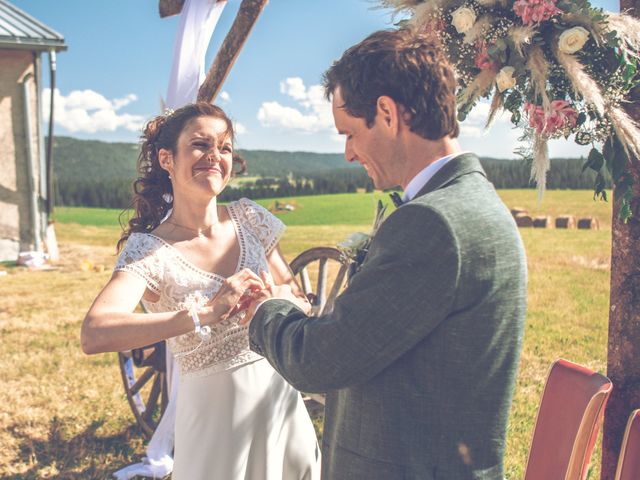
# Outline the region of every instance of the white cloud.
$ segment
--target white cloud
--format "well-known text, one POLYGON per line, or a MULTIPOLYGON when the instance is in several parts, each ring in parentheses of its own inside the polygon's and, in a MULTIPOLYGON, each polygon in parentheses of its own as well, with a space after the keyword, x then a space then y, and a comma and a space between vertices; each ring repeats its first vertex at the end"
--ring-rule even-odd
POLYGON ((137 95, 133 94, 128 94, 127 96, 121 99, 116 99, 112 101, 112 104, 114 108, 114 110, 117 110, 129 104, 138 100, 138 99, 137 95))
POLYGON ((290 77, 280 83, 280 92, 288 96, 298 104, 298 108, 285 106, 276 101, 263 102, 257 114, 257 118, 262 126, 269 127, 279 127, 283 129, 307 133, 326 132, 335 132, 330 103, 325 99, 322 85, 313 85, 307 88, 300 77, 290 77))
POLYGON ((224 103, 228 103, 231 101, 230 94, 226 91, 222 91, 219 95, 220 100, 224 103))
POLYGON ((334 142, 338 143, 344 146, 345 144, 345 136, 337 133, 336 131, 335 133, 331 134, 330 139, 334 142))
POLYGON ((306 89, 304 83, 302 79, 298 77, 291 77, 293 78, 288 78, 284 81, 280 83, 280 92, 289 96, 296 100, 306 100, 306 89))
POLYGON ((468 115, 464 122, 460 123, 461 131, 461 135, 469 137, 475 137, 477 138, 486 136, 494 127, 505 126, 511 125, 508 112, 499 112, 496 116, 492 126, 488 129, 485 128, 490 109, 490 104, 486 101, 480 101, 468 115))
MULTIPOLYGON (((95 133, 101 131, 114 131, 120 128, 136 132, 140 131, 145 120, 144 116, 122 113, 117 113, 120 109, 137 100, 136 94, 129 94, 122 98, 110 100, 92 90, 75 90, 64 96, 56 88, 54 100, 54 119, 55 123, 71 132, 95 133)), ((50 97, 51 93, 50 89, 43 89, 43 114, 45 119, 49 119, 50 97)))
POLYGON ((241 135, 247 133, 247 128, 242 124, 238 122, 234 122, 234 133, 237 135, 241 135))

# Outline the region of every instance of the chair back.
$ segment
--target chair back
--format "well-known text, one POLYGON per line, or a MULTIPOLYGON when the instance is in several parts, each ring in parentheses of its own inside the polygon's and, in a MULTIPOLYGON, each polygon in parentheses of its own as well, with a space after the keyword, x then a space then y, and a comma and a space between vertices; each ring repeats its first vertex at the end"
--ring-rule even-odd
POLYGON ((585 480, 590 458, 598 433, 605 405, 612 388, 612 383, 608 378, 585 367, 560 358, 552 365, 547 378, 536 421, 524 480, 585 480))
POLYGON ((622 443, 621 450, 618 462, 615 480, 636 480, 640 479, 640 408, 632 412, 628 420, 622 443))

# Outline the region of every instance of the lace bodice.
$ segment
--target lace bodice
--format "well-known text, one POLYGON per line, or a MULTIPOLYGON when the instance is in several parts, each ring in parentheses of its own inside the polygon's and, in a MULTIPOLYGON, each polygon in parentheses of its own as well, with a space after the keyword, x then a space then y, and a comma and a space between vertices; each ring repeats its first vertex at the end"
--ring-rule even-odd
MULTIPOLYGON (((142 301, 148 312, 164 312, 188 309, 187 298, 198 291, 212 299, 224 280, 222 276, 202 270, 191 263, 173 246, 153 234, 132 233, 118 259, 114 270, 130 272, 144 279, 149 289, 160 296, 156 302, 142 301)), ((200 345, 201 339, 194 331, 167 340, 183 375, 206 375, 256 360, 261 357, 249 349, 248 326, 240 326, 236 315, 223 322, 213 325, 211 338, 200 345)), ((278 242, 285 228, 283 223, 264 208, 246 198, 228 204, 227 208, 233 221, 240 248, 240 255, 235 272, 247 267, 258 274, 262 270, 267 270, 266 256, 278 242)))

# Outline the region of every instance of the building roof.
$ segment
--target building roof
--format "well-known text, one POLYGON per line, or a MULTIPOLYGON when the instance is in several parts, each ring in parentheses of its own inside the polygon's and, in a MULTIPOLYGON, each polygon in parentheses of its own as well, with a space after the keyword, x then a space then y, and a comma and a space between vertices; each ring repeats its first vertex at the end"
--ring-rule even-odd
MULTIPOLYGON (((58 51, 67 49, 63 36, 57 32, 34 18, 5 0, 0 0, 0 49, 22 49, 39 51, 52 49, 58 51)), ((55 1, 51 8, 55 8, 55 1)))

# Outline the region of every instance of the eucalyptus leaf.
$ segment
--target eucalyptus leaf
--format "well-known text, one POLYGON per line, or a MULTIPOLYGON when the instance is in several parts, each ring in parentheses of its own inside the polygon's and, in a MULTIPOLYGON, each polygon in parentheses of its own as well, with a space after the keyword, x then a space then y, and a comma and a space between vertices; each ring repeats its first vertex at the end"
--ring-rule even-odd
POLYGON ((604 157, 601 152, 596 149, 597 148, 592 148, 589 153, 587 160, 584 165, 582 171, 584 172, 588 167, 595 171, 599 173, 602 168, 604 164, 604 157))
POLYGON ((596 176, 594 188, 594 199, 598 198, 598 197, 606 201, 606 193, 605 186, 606 186, 604 177, 602 173, 598 172, 596 176))

